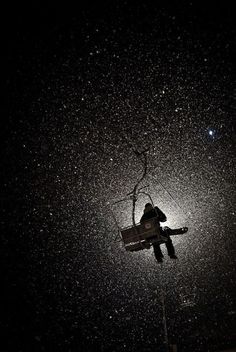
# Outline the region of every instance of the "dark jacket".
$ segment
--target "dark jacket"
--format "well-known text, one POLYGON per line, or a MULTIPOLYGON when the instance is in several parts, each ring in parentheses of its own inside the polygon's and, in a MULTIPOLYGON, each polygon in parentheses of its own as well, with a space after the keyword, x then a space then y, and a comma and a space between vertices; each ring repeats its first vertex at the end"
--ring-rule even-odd
POLYGON ((154 217, 157 217, 159 222, 165 222, 167 219, 165 214, 156 206, 155 205, 155 209, 153 209, 143 214, 143 216, 141 218, 140 223, 144 223, 143 222, 154 217))

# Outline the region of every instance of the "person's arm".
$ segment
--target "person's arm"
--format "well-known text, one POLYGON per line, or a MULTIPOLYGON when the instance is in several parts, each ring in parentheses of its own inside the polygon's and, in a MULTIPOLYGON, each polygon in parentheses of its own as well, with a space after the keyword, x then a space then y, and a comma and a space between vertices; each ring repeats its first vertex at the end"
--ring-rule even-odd
POLYGON ((140 220, 140 223, 143 223, 145 220, 145 214, 143 214, 140 220))
POLYGON ((156 206, 155 205, 155 209, 158 215, 158 218, 160 222, 163 222, 167 221, 167 218, 165 214, 156 206))

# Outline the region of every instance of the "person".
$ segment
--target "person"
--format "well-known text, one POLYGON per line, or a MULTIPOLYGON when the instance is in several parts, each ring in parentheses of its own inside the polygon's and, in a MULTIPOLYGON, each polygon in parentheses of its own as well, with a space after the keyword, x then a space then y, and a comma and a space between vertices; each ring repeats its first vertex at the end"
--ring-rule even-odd
MULTIPOLYGON (((147 203, 144 209, 144 213, 140 219, 140 223, 142 223, 149 219, 156 217, 158 217, 157 218, 160 224, 160 222, 165 222, 167 219, 166 215, 156 206, 154 208, 151 203, 147 203)), ((172 230, 168 227, 164 227, 164 228, 160 227, 161 232, 161 236, 167 237, 167 241, 165 242, 168 254, 171 259, 178 259, 175 253, 175 249, 173 245, 172 241, 170 237, 172 231, 179 231, 177 230, 172 230)), ((157 261, 157 262, 162 263, 163 261, 163 255, 159 243, 153 243, 154 254, 157 261)), ((187 227, 182 229, 178 229, 181 230, 177 233, 182 233, 186 232, 187 227)))

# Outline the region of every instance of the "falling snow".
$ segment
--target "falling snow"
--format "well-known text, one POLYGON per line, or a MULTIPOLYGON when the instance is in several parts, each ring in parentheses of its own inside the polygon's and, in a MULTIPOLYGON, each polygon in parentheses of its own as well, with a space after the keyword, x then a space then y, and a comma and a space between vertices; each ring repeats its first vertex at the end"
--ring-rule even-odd
MULTIPOLYGON (((4 171, 2 186, 2 256, 4 265, 5 303, 6 313, 1 324, 5 336, 3 350, 34 351, 161 351, 164 342, 162 300, 164 295, 169 343, 178 345, 178 351, 212 351, 235 341, 235 150, 235 139, 233 121, 235 110, 235 97, 233 91, 231 55, 235 32, 230 14, 207 10, 202 20, 198 9, 189 3, 184 11, 179 4, 170 8, 162 6, 117 4, 113 7, 107 4, 93 10, 86 7, 76 14, 69 11, 54 17, 52 10, 48 20, 42 9, 34 25, 32 19, 19 29, 18 39, 11 39, 12 50, 7 51, 8 69, 6 81, 7 98, 5 105, 6 122, 3 131, 2 163, 4 171), (164 264, 159 267, 151 249, 129 254, 117 239, 117 229, 111 211, 112 203, 126 196, 133 188, 142 172, 140 161, 132 151, 150 148, 148 155, 148 174, 141 186, 146 186, 154 201, 167 215, 167 227, 189 226, 189 233, 173 238, 178 257, 178 261, 171 261, 163 247, 164 264), (42 19, 46 21, 45 27, 36 28, 42 19)), ((113 207, 120 227, 131 225, 132 203, 128 201, 113 207)), ((136 221, 140 220, 147 199, 143 196, 137 200, 136 221)))

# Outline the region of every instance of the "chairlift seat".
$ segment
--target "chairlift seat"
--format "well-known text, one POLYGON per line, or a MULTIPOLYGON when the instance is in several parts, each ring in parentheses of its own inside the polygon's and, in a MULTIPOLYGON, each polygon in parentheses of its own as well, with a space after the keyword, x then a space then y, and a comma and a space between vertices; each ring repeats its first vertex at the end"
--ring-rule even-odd
POLYGON ((135 226, 131 226, 121 229, 121 233, 122 239, 124 243, 125 249, 128 251, 137 251, 145 249, 149 249, 153 243, 163 243, 167 241, 167 238, 161 236, 160 231, 160 226, 158 221, 155 217, 142 223, 140 223, 135 226))

